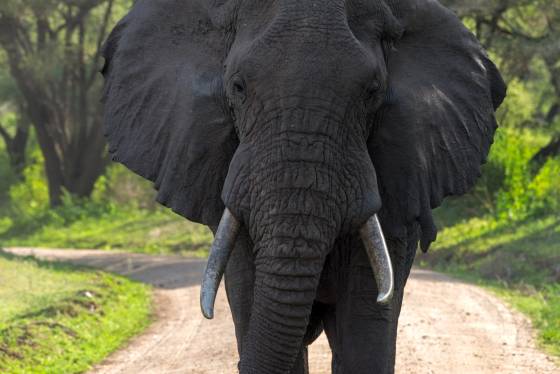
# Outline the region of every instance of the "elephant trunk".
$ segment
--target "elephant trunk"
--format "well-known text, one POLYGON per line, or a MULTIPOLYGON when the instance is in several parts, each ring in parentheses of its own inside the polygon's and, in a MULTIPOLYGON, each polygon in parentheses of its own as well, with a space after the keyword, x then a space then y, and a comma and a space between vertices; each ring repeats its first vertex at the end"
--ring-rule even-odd
MULTIPOLYGON (((356 129, 340 126, 339 116, 330 111, 311 111, 295 109, 283 113, 280 118, 265 122, 247 136, 237 149, 224 185, 223 200, 230 211, 248 230, 254 246, 255 282, 248 328, 242 339, 239 368, 242 374, 271 374, 292 372, 302 347, 316 293, 326 258, 339 235, 358 229, 380 209, 380 201, 374 169, 365 144, 357 140, 356 129)), ((390 287, 383 287, 384 295, 380 301, 390 299, 390 287)), ((377 256, 371 264, 380 264, 388 257, 377 256)), ((364 229, 362 235, 365 239, 371 237, 372 230, 364 229)), ((375 250, 377 241, 371 239, 368 248, 375 250)), ((301 100, 292 95, 289 100, 301 100)), ((227 247, 220 244, 216 248, 227 247)), ((224 259, 228 256, 215 256, 224 259)))
POLYGON ((318 216, 276 213, 277 217, 269 222, 271 230, 257 243, 255 265, 256 273, 253 305, 248 332, 244 339, 239 372, 246 374, 290 373, 301 350, 312 307, 325 259, 334 241, 337 232, 332 223, 318 216))

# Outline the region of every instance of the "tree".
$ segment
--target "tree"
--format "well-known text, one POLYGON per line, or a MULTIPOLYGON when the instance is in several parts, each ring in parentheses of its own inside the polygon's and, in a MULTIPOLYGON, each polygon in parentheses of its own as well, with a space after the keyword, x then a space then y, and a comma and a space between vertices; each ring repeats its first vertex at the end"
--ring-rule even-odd
MULTIPOLYGON (((0 69, 0 119, 0 137, 4 142, 11 168, 17 178, 21 178, 23 170, 26 164, 26 151, 29 135, 29 122, 22 114, 21 105, 24 105, 21 96, 17 94, 17 88, 10 76, 0 69), (5 112, 12 113, 16 113, 15 121, 6 120, 14 123, 4 123, 6 117, 5 112)), ((4 62, 0 53, 0 66, 4 62)))
POLYGON ((103 41, 118 12, 117 8, 122 11, 123 5, 112 0, 2 0, 0 7, 0 46, 5 53, 9 71, 23 99, 22 113, 32 124, 45 161, 45 170, 48 181, 50 202, 54 206, 60 204, 64 190, 79 197, 89 196, 98 177, 103 173, 108 161, 105 149, 100 106, 101 84, 98 73, 101 62, 100 49, 103 41))
POLYGON ((29 123, 20 115, 18 117, 18 122, 16 126, 14 135, 11 135, 6 126, 0 123, 0 138, 2 138, 5 144, 12 170, 17 178, 22 178, 22 173, 26 165, 26 151, 29 135, 29 123))
POLYGON ((560 126, 553 127, 560 118, 560 0, 445 0, 444 3, 453 9, 472 26, 477 36, 487 48, 495 52, 500 58, 501 68, 509 78, 517 77, 523 80, 529 78, 536 60, 545 68, 548 78, 549 90, 543 90, 540 100, 541 105, 539 116, 535 120, 543 126, 548 127, 552 135, 552 140, 536 154, 533 160, 537 169, 542 166, 548 157, 560 154, 560 126))

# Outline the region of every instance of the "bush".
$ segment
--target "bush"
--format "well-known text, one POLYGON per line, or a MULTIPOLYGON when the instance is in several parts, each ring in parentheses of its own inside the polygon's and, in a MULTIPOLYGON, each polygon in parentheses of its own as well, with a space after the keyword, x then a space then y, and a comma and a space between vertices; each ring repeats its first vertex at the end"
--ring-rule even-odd
POLYGON ((532 191, 532 195, 531 210, 537 213, 543 214, 547 212, 556 212, 560 211, 560 157, 549 159, 532 181, 529 186, 529 190, 532 191))
POLYGON ((531 164, 531 159, 542 143, 532 132, 512 129, 502 129, 498 134, 487 165, 484 168, 484 176, 478 186, 475 193, 490 196, 492 201, 490 211, 498 220, 520 220, 536 214, 554 213, 560 206, 560 158, 550 158, 542 168, 534 173, 531 164))
POLYGON ((539 170, 533 170, 531 160, 535 153, 550 140, 550 136, 545 129, 541 129, 536 117, 536 109, 537 105, 534 98, 529 89, 518 81, 514 80, 509 83, 508 98, 498 115, 500 124, 487 163, 483 168, 482 178, 477 185, 472 195, 482 207, 483 213, 488 213, 494 216, 498 221, 507 220, 520 220, 533 215, 551 213, 555 212, 560 205, 560 158, 552 158, 539 170))
POLYGON ((534 173, 531 164, 531 159, 540 146, 533 132, 506 129, 499 134, 490 159, 491 169, 500 170, 503 179, 500 187, 495 192, 495 214, 497 219, 509 219, 518 220, 537 214, 554 213, 560 205, 560 158, 550 158, 541 169, 534 173))
POLYGON ((39 149, 35 149, 30 156, 28 166, 24 169, 22 181, 7 184, 7 201, 3 200, 7 208, 2 212, 6 215, 0 220, 0 228, 8 226, 4 218, 8 218, 19 225, 25 225, 32 222, 58 221, 63 225, 85 217, 98 216, 102 214, 110 213, 119 207, 125 209, 132 208, 155 209, 157 205, 154 200, 155 191, 150 183, 142 179, 118 164, 113 164, 108 167, 106 173, 98 179, 93 192, 91 198, 78 198, 67 193, 63 195, 61 207, 50 208, 49 199, 48 184, 44 171, 44 162, 43 157, 39 149))
POLYGON ((23 170, 23 181, 12 185, 9 189, 9 208, 14 219, 23 220, 27 220, 42 215, 48 210, 49 202, 48 186, 45 178, 43 164, 43 156, 37 148, 31 155, 29 165, 23 170))
POLYGON ((100 203, 107 203, 152 210, 159 206, 155 201, 155 192, 152 183, 133 173, 120 164, 113 163, 107 169, 106 173, 97 180, 92 196, 92 200, 100 203))

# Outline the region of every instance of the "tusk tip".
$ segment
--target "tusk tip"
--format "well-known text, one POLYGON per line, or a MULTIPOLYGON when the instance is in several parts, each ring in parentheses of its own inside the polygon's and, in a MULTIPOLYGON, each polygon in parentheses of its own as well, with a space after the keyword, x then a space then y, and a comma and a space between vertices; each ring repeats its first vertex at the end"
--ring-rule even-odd
POLYGON ((200 304, 202 313, 205 318, 210 320, 214 318, 214 300, 203 293, 201 296, 200 304))
POLYGON ((211 320, 214 318, 214 313, 213 308, 209 308, 204 306, 201 306, 202 312, 203 315, 206 319, 211 320))
POLYGON ((377 303, 381 305, 386 305, 390 303, 391 301, 393 296, 393 292, 391 291, 388 292, 380 293, 377 298, 377 303))

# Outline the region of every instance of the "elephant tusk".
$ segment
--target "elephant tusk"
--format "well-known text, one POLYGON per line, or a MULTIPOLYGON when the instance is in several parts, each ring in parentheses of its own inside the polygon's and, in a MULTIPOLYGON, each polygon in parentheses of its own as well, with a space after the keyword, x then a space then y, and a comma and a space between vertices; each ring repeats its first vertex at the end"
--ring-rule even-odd
POLYGON ((227 208, 225 208, 212 245, 203 278, 201 288, 200 301, 202 313, 206 319, 212 319, 214 315, 214 305, 217 292, 228 262, 230 255, 234 248, 236 239, 240 228, 240 223, 227 208))
POLYGON ((384 305, 389 303, 392 299, 394 288, 394 284, 393 269, 386 242, 377 215, 373 215, 360 229, 360 234, 368 256, 376 281, 379 294, 378 293, 377 302, 384 305))

